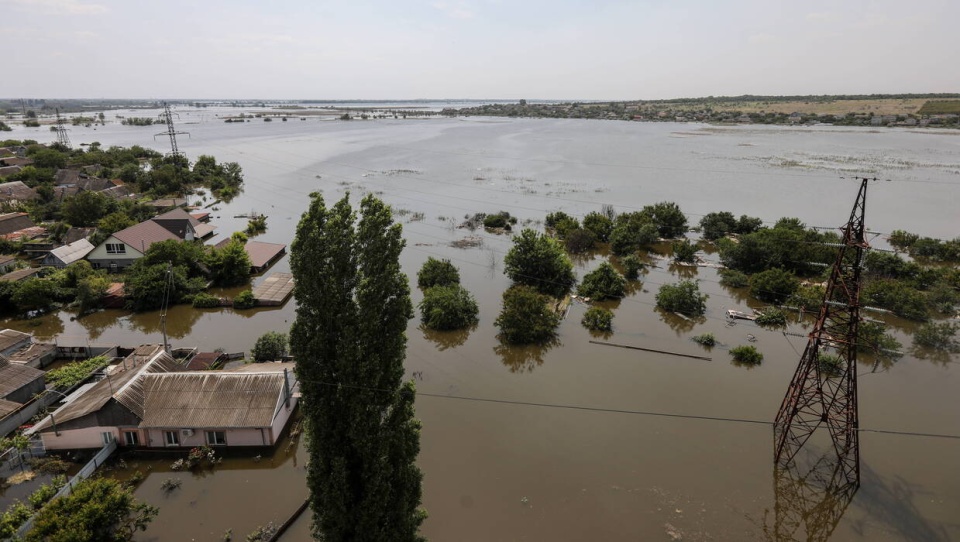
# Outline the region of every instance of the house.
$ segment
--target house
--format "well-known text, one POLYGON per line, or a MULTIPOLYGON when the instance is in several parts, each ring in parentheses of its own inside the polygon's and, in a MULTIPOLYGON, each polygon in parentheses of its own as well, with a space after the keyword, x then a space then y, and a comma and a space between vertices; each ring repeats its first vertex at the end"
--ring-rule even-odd
POLYGON ((81 239, 72 243, 54 249, 47 254, 42 261, 42 265, 63 268, 87 256, 95 247, 87 239, 81 239))
POLYGON ((178 208, 115 233, 110 236, 88 254, 86 259, 96 268, 118 269, 127 267, 142 256, 153 243, 168 240, 194 241, 209 235, 217 228, 207 224, 202 224, 182 209, 178 208))
POLYGON ((11 362, 4 357, 0 355, 0 400, 22 404, 28 402, 36 395, 45 389, 44 372, 40 370, 11 362))
POLYGON ((11 329, 0 330, 0 355, 12 364, 38 369, 44 367, 53 361, 57 355, 57 348, 55 344, 34 342, 32 335, 11 329))
POLYGON ((37 275, 42 270, 39 268, 25 268, 10 272, 0 276, 0 282, 19 282, 37 275))
POLYGON ((16 255, 4 255, 0 254, 0 274, 4 274, 12 270, 16 266, 17 260, 16 255))
POLYGON ((94 227, 72 227, 67 230, 62 239, 62 242, 66 244, 72 243, 81 239, 85 239, 89 240, 90 237, 96 233, 97 229, 94 227))
POLYGON ((12 176, 18 174, 23 169, 19 166, 0 166, 0 179, 12 176))
POLYGON ((75 397, 71 396, 64 405, 35 425, 32 432, 40 435, 46 450, 100 448, 111 439, 119 439, 120 444, 139 445, 140 441, 135 437, 126 436, 127 431, 138 435, 138 427, 143 415, 143 392, 141 375, 176 371, 180 367, 159 345, 144 345, 137 348, 120 363, 109 368, 107 376, 75 397))
POLYGON ((35 428, 47 449, 69 449, 98 448, 111 439, 116 439, 121 446, 148 448, 170 448, 203 446, 273 446, 288 424, 298 399, 292 363, 251 364, 234 371, 180 372, 181 367, 157 345, 146 345, 117 366, 114 372, 37 424, 35 428), (139 354, 141 362, 130 358, 139 354))
POLYGON ((144 417, 139 427, 146 447, 245 446, 272 446, 277 443, 293 412, 297 399, 294 395, 295 380, 292 363, 284 364, 252 364, 244 367, 244 371, 212 371, 152 374, 143 376, 144 404, 144 417))
MULTIPOLYGON (((27 230, 36 226, 27 213, 17 212, 0 214, 0 236, 4 236, 5 238, 9 235, 14 235, 21 231, 27 230)), ((14 184, 16 183, 4 183, 4 185, 14 184)))
POLYGON ((112 270, 126 268, 142 257, 146 251, 153 243, 168 240, 181 240, 167 228, 151 220, 148 220, 117 232, 111 235, 87 255, 87 259, 94 268, 107 268, 112 270))
POLYGON ((32 343, 32 335, 11 329, 4 329, 0 331, 0 356, 6 357, 15 352, 32 343))

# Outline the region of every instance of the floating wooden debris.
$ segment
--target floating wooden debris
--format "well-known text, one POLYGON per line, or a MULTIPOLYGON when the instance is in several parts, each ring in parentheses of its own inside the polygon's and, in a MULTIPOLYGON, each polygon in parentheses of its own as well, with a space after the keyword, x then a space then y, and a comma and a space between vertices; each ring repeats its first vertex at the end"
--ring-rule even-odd
POLYGON ((265 278, 264 281, 253 290, 253 295, 259 306, 278 306, 284 304, 291 295, 294 287, 294 276, 290 273, 285 273, 277 272, 265 278))
POLYGON ((751 320, 752 321, 756 319, 756 315, 750 315, 744 312, 732 309, 728 309, 726 312, 728 318, 735 319, 751 320))

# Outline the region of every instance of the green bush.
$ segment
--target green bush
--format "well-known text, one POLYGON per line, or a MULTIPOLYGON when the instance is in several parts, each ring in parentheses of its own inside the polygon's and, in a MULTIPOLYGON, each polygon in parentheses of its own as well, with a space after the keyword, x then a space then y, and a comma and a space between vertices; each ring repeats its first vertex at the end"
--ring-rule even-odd
POLYGON ((768 307, 758 314, 755 321, 759 325, 764 326, 781 327, 786 326, 787 321, 786 314, 781 309, 774 307, 768 307))
POLYGON ((692 340, 697 343, 704 346, 709 347, 715 346, 716 340, 714 334, 708 332, 703 334, 692 337, 692 340))
POLYGON ((192 306, 195 308, 212 308, 220 306, 220 299, 217 297, 203 292, 193 295, 192 306))
POLYGON ((818 353, 818 364, 821 374, 828 378, 840 378, 843 374, 843 363, 841 358, 837 355, 826 353, 818 353))
POLYGON ((521 233, 513 238, 513 245, 504 258, 504 271, 516 284, 532 286, 541 293, 557 297, 563 297, 576 281, 571 261, 558 241, 529 229, 524 229, 521 233))
POLYGON ((742 288, 749 285, 749 276, 742 272, 732 269, 721 269, 719 272, 720 277, 719 281, 721 285, 733 288, 742 288))
POLYGON ((603 262, 598 268, 584 276, 582 281, 577 290, 579 295, 599 300, 614 298, 620 298, 624 296, 626 280, 609 262, 603 262))
POLYGON ((573 254, 580 254, 589 251, 594 247, 596 240, 596 236, 589 230, 577 228, 567 233, 564 240, 567 251, 573 254))
POLYGON ((506 342, 517 344, 528 344, 546 341, 554 336, 556 327, 559 325, 560 319, 550 306, 551 298, 538 292, 531 286, 518 285, 507 289, 503 294, 503 302, 502 311, 493 324, 501 330, 501 335, 506 342))
POLYGON ((918 321, 927 321, 930 316, 926 296, 903 282, 893 279, 884 279, 866 282, 861 292, 861 301, 866 304, 889 310, 905 318, 918 321))
POLYGON ((857 347, 860 352, 875 353, 881 357, 898 357, 903 354, 900 352, 902 345, 894 336, 884 331, 885 327, 882 323, 869 321, 864 321, 859 324, 858 329, 858 336, 857 347))
POLYGON ((772 303, 781 303, 791 296, 799 287, 799 280, 789 271, 783 269, 775 268, 760 272, 750 277, 750 294, 758 299, 772 303))
POLYGON ((257 340, 251 354, 255 362, 274 361, 282 359, 286 355, 287 349, 287 337, 285 333, 270 331, 260 336, 257 340))
POLYGON ((19 501, 15 501, 0 517, 0 539, 5 540, 14 536, 18 530, 33 514, 33 512, 30 507, 19 501))
POLYGON ((696 257, 697 245, 691 243, 688 239, 684 238, 685 239, 674 241, 672 244, 673 256, 675 261, 680 262, 693 263, 696 257))
POLYGON ((55 388, 69 388, 83 381, 92 374, 108 364, 108 359, 104 356, 97 356, 83 361, 74 361, 60 367, 47 372, 45 377, 48 384, 55 388))
POLYGON ((621 258, 621 262, 624 268, 625 273, 624 274, 625 278, 632 281, 633 280, 638 280, 640 271, 646 267, 637 255, 633 254, 629 254, 621 258))
POLYGON ((590 307, 585 313, 580 323, 589 330, 598 331, 612 331, 613 312, 608 309, 597 307, 590 307))
POLYGON ((684 280, 676 284, 666 284, 661 286, 656 296, 656 302, 658 307, 666 311, 679 313, 688 316, 702 316, 705 312, 708 295, 700 293, 698 285, 695 281, 684 280))
POLYGON ((245 290, 233 298, 233 307, 236 309, 249 309, 254 307, 257 305, 257 301, 253 294, 252 290, 245 290))
POLYGON ((598 212, 591 212, 584 217, 582 223, 582 228, 593 233, 596 239, 601 242, 607 242, 610 234, 613 228, 613 221, 607 216, 598 212))
POLYGON ((436 286, 446 286, 459 284, 460 278, 458 269, 448 259, 439 260, 429 256, 427 260, 423 265, 417 274, 418 286, 423 289, 427 289, 436 286))
POLYGON ((483 220, 483 224, 485 228, 502 228, 507 230, 511 230, 511 224, 516 224, 517 219, 504 210, 496 214, 486 215, 483 220))
POLYGON ((751 366, 760 364, 763 360, 763 356, 753 345, 742 345, 730 349, 730 353, 734 361, 740 364, 749 365, 751 366))
POLYGON ((449 330, 462 329, 476 323, 479 309, 474 297, 464 288, 458 284, 452 284, 443 286, 435 286, 427 289, 424 293, 424 298, 418 306, 420 310, 422 322, 427 328, 437 330, 449 330))

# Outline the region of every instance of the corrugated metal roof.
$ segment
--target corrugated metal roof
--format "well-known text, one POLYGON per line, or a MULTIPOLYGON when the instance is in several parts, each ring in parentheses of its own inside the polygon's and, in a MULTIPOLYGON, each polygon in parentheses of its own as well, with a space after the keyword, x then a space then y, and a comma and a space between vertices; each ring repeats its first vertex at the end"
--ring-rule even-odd
POLYGON ((40 272, 40 268, 23 268, 0 276, 0 281, 11 282, 17 282, 19 281, 37 274, 40 272))
MULTIPOLYGON (((11 329, 0 330, 0 351, 4 351, 20 343, 31 340, 32 335, 19 331, 11 329)), ((0 366, 4 365, 6 360, 0 355, 0 366)))
MULTIPOLYGON (((35 227, 35 223, 32 221, 27 213, 22 213, 14 212, 10 213, 0 214, 0 234, 6 235, 23 230, 28 228, 35 227)), ((5 183, 9 185, 14 183, 5 183)))
POLYGON ((87 239, 81 239, 74 242, 57 248, 51 251, 50 255, 60 260, 64 265, 68 265, 83 258, 95 248, 87 239))
POLYGON ((269 427, 283 398, 283 373, 235 373, 213 372, 186 372, 164 374, 146 375, 141 379, 145 392, 144 415, 140 428, 246 428, 269 427))
POLYGON ((2 399, 0 399, 0 419, 5 418, 9 414, 15 411, 22 406, 21 404, 14 402, 2 399))
MULTIPOLYGON (((142 417, 143 407, 143 388, 138 376, 149 373, 168 372, 176 371, 180 368, 173 359, 157 345, 140 346, 110 373, 110 376, 96 383, 86 392, 54 413, 57 423, 61 423, 80 418, 99 410, 111 399, 115 399, 136 414, 142 417), (154 352, 147 360, 143 354, 150 351, 154 352)), ((35 431, 41 431, 52 427, 51 419, 48 417, 37 424, 35 431)))
POLYGON ((12 363, 5 358, 0 357, 0 399, 8 395, 33 382, 39 378, 43 378, 44 372, 24 365, 12 363))

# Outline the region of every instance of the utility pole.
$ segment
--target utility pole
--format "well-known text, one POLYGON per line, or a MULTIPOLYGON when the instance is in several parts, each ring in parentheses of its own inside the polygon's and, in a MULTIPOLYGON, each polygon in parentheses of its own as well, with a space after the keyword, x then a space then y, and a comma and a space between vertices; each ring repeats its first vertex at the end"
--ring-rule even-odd
POLYGON ((69 149, 71 145, 69 138, 67 134, 67 130, 64 126, 62 116, 61 118, 59 111, 59 107, 56 110, 56 121, 57 143, 69 149))
POLYGON ((808 342, 777 415, 774 426, 776 467, 788 470, 802 447, 823 423, 827 426, 837 461, 838 476, 855 489, 860 483, 857 382, 857 349, 860 308, 861 271, 864 255, 869 246, 864 236, 864 215, 868 179, 863 177, 849 220, 843 228, 843 234, 815 326, 808 336, 808 342), (821 363, 825 353, 839 363, 821 363))

